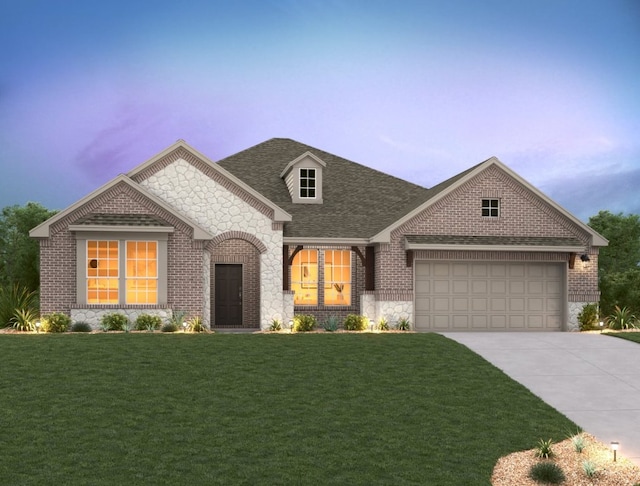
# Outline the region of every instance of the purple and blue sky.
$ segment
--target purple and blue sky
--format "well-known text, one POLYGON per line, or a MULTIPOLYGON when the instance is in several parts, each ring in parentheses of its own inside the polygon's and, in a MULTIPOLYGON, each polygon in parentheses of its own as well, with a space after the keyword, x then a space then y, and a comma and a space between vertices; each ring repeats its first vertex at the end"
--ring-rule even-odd
POLYGON ((288 137, 429 187, 494 155, 582 220, 604 209, 640 214, 640 0, 352 0, 157 1, 123 0, 1 0, 0 23, 0 207, 34 200, 54 210, 63 208, 182 138, 215 161, 273 137, 288 137))

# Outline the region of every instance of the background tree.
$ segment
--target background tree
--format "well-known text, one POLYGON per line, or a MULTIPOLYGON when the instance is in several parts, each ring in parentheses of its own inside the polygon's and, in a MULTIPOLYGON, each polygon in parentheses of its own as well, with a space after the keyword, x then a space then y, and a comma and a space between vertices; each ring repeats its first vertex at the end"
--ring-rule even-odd
POLYGON ((607 316, 611 314, 615 306, 628 307, 637 315, 640 311, 640 215, 630 214, 626 216, 621 213, 613 214, 608 211, 600 211, 596 216, 592 216, 589 220, 589 225, 609 240, 609 246, 599 249, 599 267, 601 298, 601 314, 607 316))
POLYGON ((29 231, 36 226, 55 214, 57 212, 49 210, 37 203, 30 202, 22 207, 17 205, 5 207, 0 215, 0 285, 6 288, 18 285, 30 291, 37 291, 39 287, 39 242, 29 237, 29 231))

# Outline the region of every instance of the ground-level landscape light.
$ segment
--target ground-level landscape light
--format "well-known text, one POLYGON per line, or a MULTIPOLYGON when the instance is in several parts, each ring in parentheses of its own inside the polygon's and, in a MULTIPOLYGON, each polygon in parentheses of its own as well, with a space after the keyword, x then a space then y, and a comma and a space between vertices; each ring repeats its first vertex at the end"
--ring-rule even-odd
POLYGON ((36 331, 38 334, 41 326, 41 322, 39 321, 38 321, 35 324, 36 331))
POLYGON ((187 332, 186 331, 188 325, 187 322, 183 322, 182 324, 183 328, 183 332, 187 332))
POLYGON ((374 328, 374 321, 375 320, 371 319, 369 320, 369 324, 371 332, 373 332, 374 328))
POLYGON ((615 441, 612 441, 611 444, 611 448, 613 451, 613 461, 616 462, 617 458, 617 451, 619 447, 619 442, 615 441))

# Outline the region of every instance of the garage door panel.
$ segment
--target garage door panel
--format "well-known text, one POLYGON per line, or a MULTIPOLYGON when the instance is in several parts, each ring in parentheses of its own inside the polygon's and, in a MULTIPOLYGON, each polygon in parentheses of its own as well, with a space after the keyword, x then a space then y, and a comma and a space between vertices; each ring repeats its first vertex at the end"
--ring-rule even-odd
POLYGON ((417 329, 442 331, 449 330, 561 330, 564 307, 565 270, 563 264, 519 262, 418 262, 415 267, 415 324, 417 329))

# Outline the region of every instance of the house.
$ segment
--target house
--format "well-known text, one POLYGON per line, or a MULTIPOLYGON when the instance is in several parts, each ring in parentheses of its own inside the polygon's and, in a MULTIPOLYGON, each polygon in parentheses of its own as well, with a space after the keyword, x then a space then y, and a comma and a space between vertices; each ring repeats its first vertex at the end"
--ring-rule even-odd
POLYGON ((181 140, 124 175, 120 175, 32 230, 30 235, 41 242, 41 313, 62 312, 97 326, 102 314, 119 311, 133 318, 143 312, 167 317, 177 310, 199 316, 213 328, 238 327, 267 329, 274 318, 288 323, 295 313, 313 314, 320 320, 332 315, 362 314, 376 321, 384 317, 391 324, 406 317, 417 330, 531 331, 570 330, 577 328, 577 315, 584 304, 599 301, 597 253, 608 241, 493 157, 429 189, 391 176, 290 139, 272 139, 215 163, 181 140))

